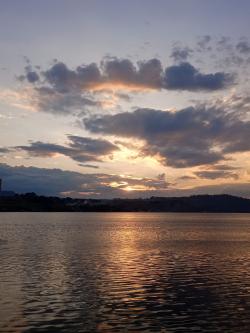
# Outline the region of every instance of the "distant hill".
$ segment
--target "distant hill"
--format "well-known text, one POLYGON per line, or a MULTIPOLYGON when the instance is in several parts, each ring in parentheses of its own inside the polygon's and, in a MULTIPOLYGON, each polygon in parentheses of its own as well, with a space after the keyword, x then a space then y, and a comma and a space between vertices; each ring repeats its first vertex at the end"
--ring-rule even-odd
POLYGON ((51 197, 39 196, 34 193, 26 193, 28 194, 17 195, 10 197, 0 197, 0 211, 25 211, 64 212, 62 211, 69 212, 217 212, 215 213, 226 212, 230 213, 237 212, 243 212, 250 213, 250 199, 241 198, 229 195, 198 195, 186 197, 153 197, 146 199, 80 199, 51 197))

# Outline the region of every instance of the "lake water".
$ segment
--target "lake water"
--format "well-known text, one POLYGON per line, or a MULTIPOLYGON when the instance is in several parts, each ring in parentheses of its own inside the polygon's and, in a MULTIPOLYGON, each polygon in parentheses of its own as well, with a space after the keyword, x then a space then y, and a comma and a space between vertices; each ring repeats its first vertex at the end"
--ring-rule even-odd
POLYGON ((123 332, 243 332, 250 332, 250 214, 177 214, 155 213, 0 213, 0 332, 123 332))

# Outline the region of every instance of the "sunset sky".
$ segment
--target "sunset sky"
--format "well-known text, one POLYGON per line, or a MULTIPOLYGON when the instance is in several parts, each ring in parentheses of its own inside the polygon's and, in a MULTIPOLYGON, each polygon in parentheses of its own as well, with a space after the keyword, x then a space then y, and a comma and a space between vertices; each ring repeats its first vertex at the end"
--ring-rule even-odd
POLYGON ((219 1, 191 0, 186 1, 176 0, 103 1, 29 0, 0 0, 0 44, 1 48, 0 67, 0 176, 3 180, 4 189, 19 192, 34 192, 38 194, 96 198, 165 196, 226 193, 250 198, 250 81, 250 2, 242 0, 223 0, 219 1))

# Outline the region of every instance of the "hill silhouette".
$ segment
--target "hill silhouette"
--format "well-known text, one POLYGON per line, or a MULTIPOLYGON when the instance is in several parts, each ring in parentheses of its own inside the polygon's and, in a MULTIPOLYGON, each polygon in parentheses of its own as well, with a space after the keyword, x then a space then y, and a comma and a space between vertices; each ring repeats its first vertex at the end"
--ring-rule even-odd
POLYGON ((243 198, 224 194, 222 195, 197 195, 186 197, 153 197, 145 199, 141 198, 135 199, 78 199, 53 197, 39 196, 34 193, 29 193, 25 194, 21 194, 10 197, 0 197, 0 211, 8 211, 17 212, 21 211, 46 212, 217 212, 215 213, 226 212, 231 213, 235 212, 250 213, 250 199, 243 198))

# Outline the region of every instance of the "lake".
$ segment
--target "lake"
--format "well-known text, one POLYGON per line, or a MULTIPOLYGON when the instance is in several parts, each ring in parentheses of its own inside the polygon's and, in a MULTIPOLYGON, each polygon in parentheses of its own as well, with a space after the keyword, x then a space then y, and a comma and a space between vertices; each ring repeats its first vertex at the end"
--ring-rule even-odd
POLYGON ((250 214, 114 213, 0 213, 0 332, 125 332, 250 332, 250 214))

